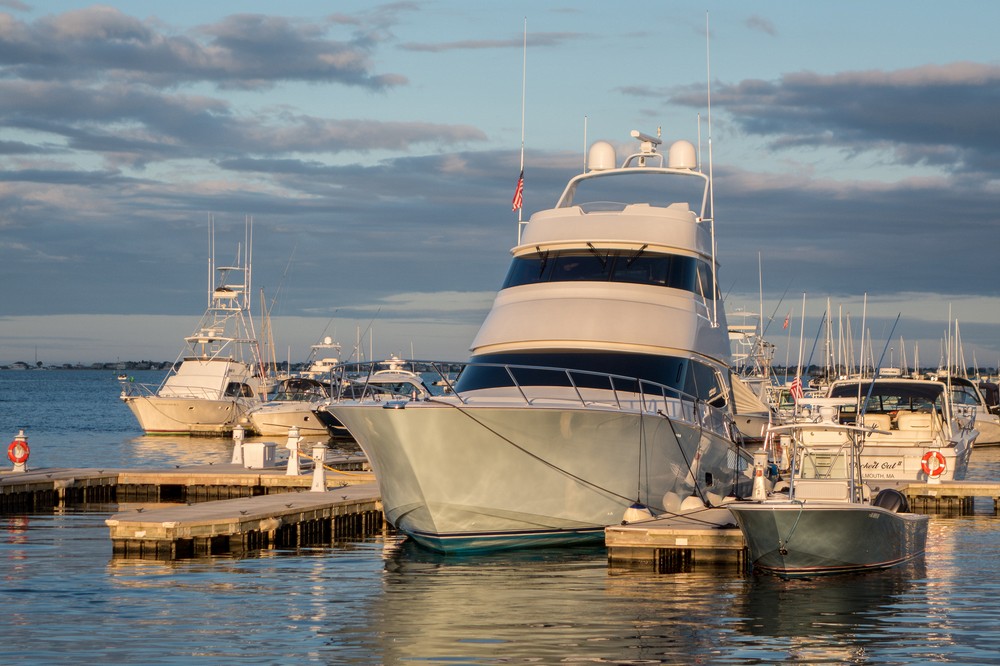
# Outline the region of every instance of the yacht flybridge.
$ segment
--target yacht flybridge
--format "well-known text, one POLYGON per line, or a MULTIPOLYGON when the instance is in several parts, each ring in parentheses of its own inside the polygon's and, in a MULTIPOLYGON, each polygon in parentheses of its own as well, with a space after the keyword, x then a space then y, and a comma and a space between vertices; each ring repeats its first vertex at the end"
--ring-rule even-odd
POLYGON ((674 512, 693 496, 704 505, 718 504, 725 496, 750 492, 750 455, 741 448, 734 425, 727 325, 717 286, 710 177, 698 169, 695 147, 687 141, 674 142, 665 157, 657 151, 661 138, 633 132, 640 148, 617 167, 614 146, 601 140, 589 149, 588 171, 571 179, 555 207, 534 213, 526 224, 506 278, 472 346, 472 357, 444 396, 384 402, 358 400, 334 403, 328 408, 362 446, 377 476, 388 521, 423 545, 441 551, 561 544, 603 537, 603 527, 620 522, 626 509, 638 502, 655 514, 674 512))

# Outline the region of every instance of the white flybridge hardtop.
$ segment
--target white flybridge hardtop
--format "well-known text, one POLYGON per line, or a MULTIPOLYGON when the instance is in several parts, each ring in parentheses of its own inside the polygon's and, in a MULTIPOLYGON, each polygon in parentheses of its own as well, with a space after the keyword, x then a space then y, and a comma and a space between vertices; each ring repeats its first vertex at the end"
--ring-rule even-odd
POLYGON ((214 259, 210 259, 208 298, 208 306, 193 334, 185 338, 185 345, 164 381, 159 387, 122 381, 121 398, 131 410, 146 434, 226 435, 237 425, 249 425, 246 416, 248 411, 261 403, 266 395, 262 362, 249 308, 251 225, 247 223, 247 254, 232 266, 214 267, 214 259))
POLYGON ((333 403, 327 410, 350 431, 368 455, 379 482, 387 520, 425 546, 444 551, 546 545, 602 538, 604 527, 621 522, 624 512, 639 503, 654 515, 679 511, 682 504, 716 505, 726 496, 749 491, 749 454, 741 448, 733 420, 727 327, 716 279, 711 179, 699 170, 693 144, 680 140, 669 148, 667 160, 656 151, 661 139, 634 132, 640 149, 617 166, 613 146, 601 140, 589 150, 589 171, 571 179, 555 208, 532 214, 516 247, 508 274, 457 378, 444 396, 376 403, 362 400, 333 403))
POLYGON ((590 171, 572 178, 554 209, 537 212, 530 219, 519 245, 512 250, 514 258, 506 282, 471 347, 474 355, 530 348, 591 349, 657 354, 689 351, 728 366, 730 354, 724 311, 717 306, 709 199, 709 179, 696 168, 694 145, 681 140, 671 146, 667 165, 655 150, 660 140, 633 131, 641 141, 641 151, 628 157, 621 168, 614 168, 614 147, 603 140, 593 144, 589 154, 590 171), (662 203, 623 201, 621 189, 630 195, 644 191, 662 203), (668 197, 681 193, 695 196, 695 211, 686 200, 673 202, 668 197), (664 177, 686 182, 663 188, 664 177))

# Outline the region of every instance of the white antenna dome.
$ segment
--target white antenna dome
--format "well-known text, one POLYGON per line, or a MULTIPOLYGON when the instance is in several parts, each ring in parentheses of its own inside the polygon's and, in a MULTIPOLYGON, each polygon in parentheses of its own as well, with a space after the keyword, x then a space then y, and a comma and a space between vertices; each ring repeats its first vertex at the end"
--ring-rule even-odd
POLYGON ((679 140, 670 145, 668 156, 668 167, 678 169, 688 169, 693 170, 697 168, 697 159, 694 145, 688 141, 684 140, 679 140))
POLYGON ((599 171, 608 170, 616 168, 616 155, 614 147, 608 141, 598 141, 591 145, 588 155, 588 168, 593 171, 599 171))
POLYGON ((326 336, 325 338, 324 336, 323 343, 327 345, 333 344, 332 343, 332 339, 330 336, 326 336))

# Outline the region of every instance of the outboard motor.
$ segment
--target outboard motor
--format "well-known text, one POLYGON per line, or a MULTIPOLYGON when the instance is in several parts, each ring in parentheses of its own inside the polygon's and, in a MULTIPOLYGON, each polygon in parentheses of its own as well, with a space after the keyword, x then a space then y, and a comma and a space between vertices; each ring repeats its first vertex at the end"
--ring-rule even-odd
POLYGON ((907 499, 905 495, 897 490, 891 488, 887 488, 880 491, 875 498, 872 503, 874 505, 896 513, 910 513, 907 499))

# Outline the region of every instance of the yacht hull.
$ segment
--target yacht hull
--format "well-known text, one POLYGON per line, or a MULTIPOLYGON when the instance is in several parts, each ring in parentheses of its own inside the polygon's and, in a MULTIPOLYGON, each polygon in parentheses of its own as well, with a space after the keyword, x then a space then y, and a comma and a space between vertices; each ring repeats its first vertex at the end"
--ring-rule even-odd
POLYGON ((612 409, 489 405, 474 406, 441 400, 430 402, 391 403, 387 406, 340 402, 327 408, 350 431, 368 457, 379 483, 387 521, 425 546, 440 552, 511 548, 532 545, 560 545, 603 539, 603 527, 620 522, 625 511, 635 500, 662 512, 667 492, 686 497, 696 493, 715 502, 737 490, 747 491, 748 476, 735 468, 743 468, 735 444, 716 433, 664 417, 612 409))
POLYGON ((229 435, 235 426, 246 422, 246 408, 234 399, 222 400, 213 400, 198 398, 163 397, 155 396, 131 396, 122 398, 136 418, 141 428, 149 435, 229 435))
POLYGON ((928 517, 909 513, 897 513, 878 506, 858 503, 850 504, 807 501, 779 501, 775 502, 727 504, 746 540, 750 563, 759 570, 784 576, 806 576, 883 569, 901 564, 923 554, 926 544, 928 517))
POLYGON ((302 402, 300 403, 282 403, 270 405, 266 404, 251 411, 248 418, 252 428, 258 435, 265 436, 286 437, 290 428, 294 427, 298 428, 300 436, 309 437, 330 436, 327 426, 322 423, 314 412, 315 403, 302 402))

